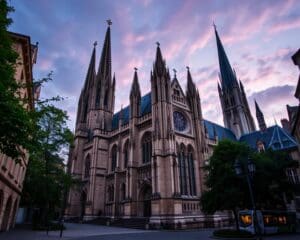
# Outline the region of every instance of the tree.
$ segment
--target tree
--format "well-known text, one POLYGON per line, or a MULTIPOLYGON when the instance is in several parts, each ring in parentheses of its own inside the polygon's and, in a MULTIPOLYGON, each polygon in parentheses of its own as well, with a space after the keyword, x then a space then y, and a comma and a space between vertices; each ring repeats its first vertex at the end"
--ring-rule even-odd
POLYGON ((16 53, 12 48, 12 43, 6 28, 13 22, 8 16, 9 12, 13 11, 12 7, 8 6, 6 0, 0 0, 0 80, 1 78, 0 85, 0 151, 10 157, 15 158, 24 153, 23 152, 22 147, 26 149, 27 145, 30 141, 30 136, 33 126, 29 114, 22 104, 26 103, 17 97, 18 89, 23 86, 16 82, 14 78, 15 68, 18 55, 16 53))
POLYGON ((227 140, 222 140, 216 146, 207 166, 205 168, 207 175, 205 182, 207 189, 202 195, 201 200, 202 210, 208 214, 212 214, 219 210, 232 210, 234 216, 237 229, 238 229, 238 222, 237 215, 238 209, 243 209, 245 208, 252 209, 247 183, 245 178, 237 176, 234 171, 234 163, 237 158, 246 158, 250 156, 256 166, 256 171, 253 177, 254 190, 254 194, 256 198, 256 204, 258 208, 272 209, 276 207, 284 208, 283 191, 290 193, 292 186, 287 181, 285 174, 285 168, 293 166, 294 162, 287 157, 286 153, 280 152, 276 152, 269 150, 263 153, 255 153, 244 144, 234 142, 227 140))
MULTIPOLYGON (((22 204, 41 209, 41 213, 38 217, 39 222, 46 225, 49 219, 53 218, 50 213, 54 213, 56 208, 57 209, 61 207, 63 200, 64 192, 69 189, 73 181, 70 175, 66 172, 63 153, 69 146, 72 142, 72 133, 67 126, 68 117, 66 112, 54 106, 53 100, 61 100, 57 96, 56 98, 40 101, 37 102, 35 112, 32 112, 32 118, 35 123, 35 128, 31 135, 32 135, 32 140, 29 148, 30 156, 23 192, 22 204)), ((43 82, 51 80, 51 75, 46 78, 41 81, 43 82)))

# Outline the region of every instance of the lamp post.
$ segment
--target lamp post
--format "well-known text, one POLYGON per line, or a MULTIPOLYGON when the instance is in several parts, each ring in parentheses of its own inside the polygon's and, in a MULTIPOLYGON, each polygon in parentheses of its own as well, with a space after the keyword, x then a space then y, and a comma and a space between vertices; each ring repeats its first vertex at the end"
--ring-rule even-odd
POLYGON ((246 178, 249 190, 251 201, 252 206, 254 214, 253 220, 254 226, 254 231, 256 236, 258 236, 258 239, 261 239, 259 228, 259 227, 257 224, 256 204, 255 202, 253 190, 253 186, 251 183, 251 179, 254 176, 256 169, 255 165, 250 157, 247 158, 247 163, 244 159, 244 161, 241 159, 236 159, 235 161, 234 168, 237 175, 238 176, 245 176, 246 178))

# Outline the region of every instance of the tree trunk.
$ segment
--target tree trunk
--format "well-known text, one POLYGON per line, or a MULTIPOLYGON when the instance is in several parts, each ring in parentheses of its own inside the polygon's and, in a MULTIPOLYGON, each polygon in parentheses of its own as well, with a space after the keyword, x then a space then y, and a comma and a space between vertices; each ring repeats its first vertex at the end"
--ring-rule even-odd
POLYGON ((238 215, 237 209, 233 209, 232 212, 233 210, 235 224, 236 226, 236 230, 238 231, 239 230, 238 215))

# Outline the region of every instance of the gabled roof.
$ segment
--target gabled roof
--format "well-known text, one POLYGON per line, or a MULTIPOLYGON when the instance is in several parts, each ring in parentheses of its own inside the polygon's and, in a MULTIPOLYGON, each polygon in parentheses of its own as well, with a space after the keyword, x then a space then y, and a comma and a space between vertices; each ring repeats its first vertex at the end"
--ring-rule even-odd
POLYGON ((240 139, 239 138, 239 142, 244 142, 252 148, 257 150, 257 141, 261 141, 265 144, 265 148, 271 148, 274 150, 285 150, 293 148, 297 148, 298 144, 292 136, 282 128, 277 125, 268 128, 264 131, 256 131, 248 134, 242 135, 240 139))
POLYGON ((214 139, 216 134, 219 140, 226 139, 232 140, 233 141, 237 141, 237 140, 234 134, 231 130, 221 126, 217 124, 207 120, 204 120, 204 127, 206 128, 208 135, 208 136, 210 139, 214 139))

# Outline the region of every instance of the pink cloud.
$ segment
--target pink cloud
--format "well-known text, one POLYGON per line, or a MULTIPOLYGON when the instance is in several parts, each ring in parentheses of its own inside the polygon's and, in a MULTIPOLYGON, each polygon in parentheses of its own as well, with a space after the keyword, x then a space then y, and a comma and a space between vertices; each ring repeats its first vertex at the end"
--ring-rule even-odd
POLYGON ((269 33, 272 34, 277 33, 291 29, 295 28, 299 28, 300 26, 300 18, 296 19, 295 19, 288 21, 274 24, 269 30, 269 33))

